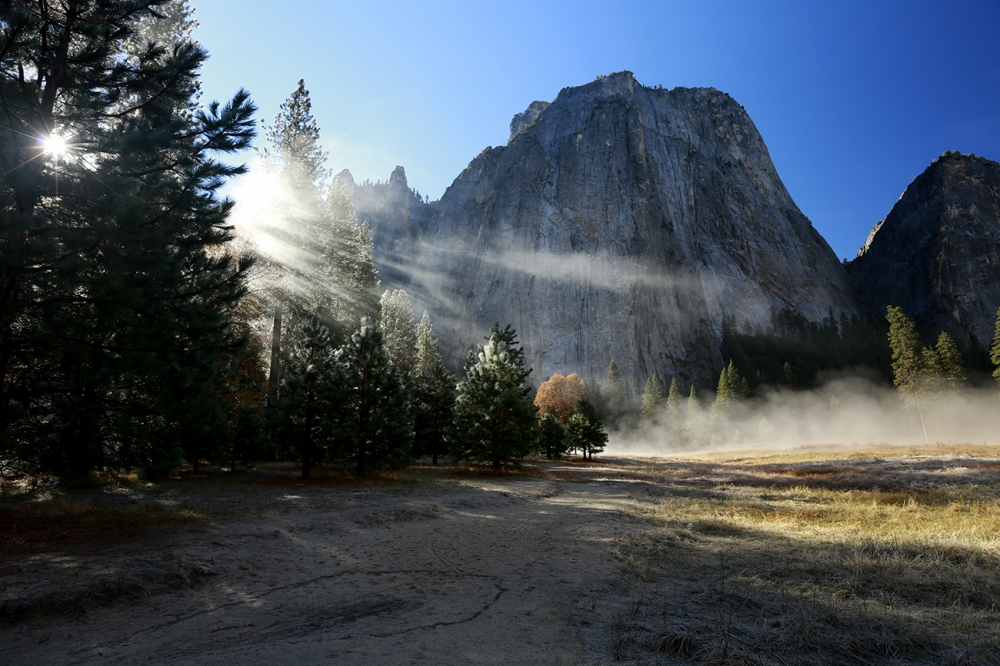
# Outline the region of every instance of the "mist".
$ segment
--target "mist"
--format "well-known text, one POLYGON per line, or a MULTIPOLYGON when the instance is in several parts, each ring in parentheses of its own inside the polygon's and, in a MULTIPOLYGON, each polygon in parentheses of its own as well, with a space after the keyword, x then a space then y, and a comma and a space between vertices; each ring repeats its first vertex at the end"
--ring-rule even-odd
POLYGON ((659 426, 642 426, 610 432, 606 454, 654 456, 696 452, 750 450, 776 451, 817 447, 859 447, 993 442, 1000 427, 1000 392, 994 388, 967 389, 934 397, 921 397, 919 407, 915 401, 902 399, 896 390, 860 377, 838 377, 811 391, 793 391, 780 388, 766 389, 757 397, 735 404, 730 414, 714 413, 710 407, 715 395, 704 396, 693 413, 688 413, 685 397, 680 428, 667 422, 663 412, 659 426))

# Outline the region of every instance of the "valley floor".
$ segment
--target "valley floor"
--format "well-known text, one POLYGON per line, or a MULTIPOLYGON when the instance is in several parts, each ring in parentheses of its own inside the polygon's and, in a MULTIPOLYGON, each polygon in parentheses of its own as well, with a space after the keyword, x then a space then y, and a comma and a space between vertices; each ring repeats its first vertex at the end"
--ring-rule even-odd
POLYGON ((768 456, 722 454, 652 459, 608 458, 592 463, 537 463, 534 475, 499 476, 419 467, 377 484, 350 485, 320 478, 309 484, 263 476, 106 488, 97 495, 30 502, 4 497, 0 511, 0 663, 65 664, 257 663, 415 664, 792 663, 1000 663, 1000 447, 949 447, 829 453, 810 451, 768 456))

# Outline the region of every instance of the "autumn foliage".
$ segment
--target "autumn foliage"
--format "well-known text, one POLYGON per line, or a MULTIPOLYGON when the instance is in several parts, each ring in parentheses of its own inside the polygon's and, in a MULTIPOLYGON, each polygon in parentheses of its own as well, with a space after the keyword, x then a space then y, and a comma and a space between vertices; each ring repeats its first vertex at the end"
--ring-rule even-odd
POLYGON ((584 382, 577 374, 573 373, 567 377, 560 374, 554 374, 539 386, 534 403, 540 414, 551 414, 565 427, 574 413, 577 405, 581 399, 591 399, 584 382))

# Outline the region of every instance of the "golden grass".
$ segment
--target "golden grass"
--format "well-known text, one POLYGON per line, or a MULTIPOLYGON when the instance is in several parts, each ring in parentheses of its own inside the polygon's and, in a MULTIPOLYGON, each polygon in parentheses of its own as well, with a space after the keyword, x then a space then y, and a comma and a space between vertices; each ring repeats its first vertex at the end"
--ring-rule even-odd
POLYGON ((615 619, 616 651, 620 657, 659 652, 688 663, 741 663, 852 664, 917 663, 992 664, 1000 662, 1000 447, 952 447, 938 446, 848 453, 725 457, 647 462, 620 471, 651 482, 655 501, 641 501, 627 512, 647 525, 631 536, 617 540, 608 548, 648 590, 651 585, 659 592, 615 619))

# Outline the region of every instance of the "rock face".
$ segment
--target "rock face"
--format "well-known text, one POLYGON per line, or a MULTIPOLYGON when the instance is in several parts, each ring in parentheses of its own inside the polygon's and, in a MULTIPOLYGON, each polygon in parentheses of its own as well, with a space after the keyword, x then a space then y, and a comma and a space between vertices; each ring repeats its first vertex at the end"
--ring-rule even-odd
POLYGON ((980 157, 964 156, 952 151, 939 158, 911 183, 885 219, 876 225, 867 241, 849 268, 860 302, 873 318, 884 318, 887 304, 901 306, 908 316, 914 317, 926 338, 936 337, 940 331, 947 331, 962 348, 981 352, 989 348, 1000 298, 1000 164, 980 157))
POLYGON ((665 380, 675 375, 681 384, 711 385, 723 363, 719 349, 723 315, 732 315, 739 331, 765 330, 776 312, 789 307, 815 322, 832 312, 853 314, 857 311, 846 272, 830 248, 796 206, 777 175, 761 137, 740 104, 716 89, 655 89, 642 86, 626 71, 575 88, 565 88, 549 106, 536 105, 514 119, 509 145, 483 150, 451 185, 440 201, 373 222, 379 270, 390 265, 394 280, 402 280, 419 307, 428 308, 447 355, 457 358, 464 346, 478 344, 494 320, 517 328, 536 383, 555 373, 579 373, 592 388, 603 384, 609 362, 615 360, 632 392, 638 392, 654 370, 665 380))
POLYGON ((549 103, 544 101, 533 101, 525 111, 514 116, 510 124, 510 137, 509 141, 513 140, 515 136, 535 122, 542 111, 549 106, 549 103))

